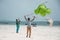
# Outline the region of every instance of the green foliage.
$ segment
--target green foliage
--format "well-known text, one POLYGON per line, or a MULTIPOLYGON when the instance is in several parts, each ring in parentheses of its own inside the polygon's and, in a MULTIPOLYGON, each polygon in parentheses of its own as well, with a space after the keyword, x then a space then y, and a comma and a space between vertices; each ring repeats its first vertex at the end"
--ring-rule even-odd
POLYGON ((48 8, 47 8, 45 4, 40 4, 37 9, 34 10, 35 14, 38 14, 42 16, 46 16, 46 15, 51 13, 51 10, 48 8))

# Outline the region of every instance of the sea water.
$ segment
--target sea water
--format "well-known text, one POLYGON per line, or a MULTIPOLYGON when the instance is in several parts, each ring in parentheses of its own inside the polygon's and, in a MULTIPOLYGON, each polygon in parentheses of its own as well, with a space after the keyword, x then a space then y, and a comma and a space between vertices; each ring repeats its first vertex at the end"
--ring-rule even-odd
MULTIPOLYGON (((45 25, 43 26, 49 25, 49 22, 45 21, 36 21, 32 22, 32 25, 45 25)), ((13 25, 14 24, 15 26, 16 22, 12 21, 7 21, 9 22, 0 22, 0 24, 12 24, 13 25)), ((60 26, 60 21, 54 21, 53 24, 55 26, 60 26)), ((27 25, 26 21, 22 21, 21 20, 20 25, 27 25)))

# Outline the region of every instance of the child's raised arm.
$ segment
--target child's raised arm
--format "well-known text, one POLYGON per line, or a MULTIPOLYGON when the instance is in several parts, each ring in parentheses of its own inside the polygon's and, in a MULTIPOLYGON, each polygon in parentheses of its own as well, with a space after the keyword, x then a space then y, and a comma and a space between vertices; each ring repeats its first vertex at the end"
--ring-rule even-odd
POLYGON ((27 20, 26 16, 24 16, 25 20, 27 20))
POLYGON ((36 18, 35 15, 31 21, 31 22, 36 18))

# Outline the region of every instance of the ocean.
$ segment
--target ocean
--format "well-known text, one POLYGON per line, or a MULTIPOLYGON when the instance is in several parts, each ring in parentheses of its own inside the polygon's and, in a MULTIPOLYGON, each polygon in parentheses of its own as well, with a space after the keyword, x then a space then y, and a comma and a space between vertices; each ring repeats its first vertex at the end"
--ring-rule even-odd
MULTIPOLYGON (((46 26, 49 25, 49 22, 45 21, 36 21, 32 22, 32 25, 42 25, 46 26)), ((0 24, 8 24, 15 25, 17 23, 14 21, 9 21, 7 22, 0 22, 0 24)), ((54 21, 53 24, 55 26, 60 26, 60 21, 54 21)), ((22 21, 21 20, 20 25, 27 25, 26 21, 22 21)))

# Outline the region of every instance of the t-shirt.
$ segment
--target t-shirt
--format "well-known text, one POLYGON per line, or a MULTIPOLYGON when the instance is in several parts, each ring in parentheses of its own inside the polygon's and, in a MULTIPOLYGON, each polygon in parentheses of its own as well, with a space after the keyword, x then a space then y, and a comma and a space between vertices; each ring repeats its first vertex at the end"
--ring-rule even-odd
POLYGON ((27 23, 28 27, 31 27, 31 21, 28 21, 27 19, 27 23))
POLYGON ((20 24, 20 20, 16 19, 16 24, 20 24))

